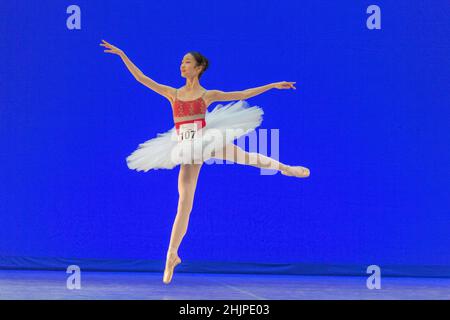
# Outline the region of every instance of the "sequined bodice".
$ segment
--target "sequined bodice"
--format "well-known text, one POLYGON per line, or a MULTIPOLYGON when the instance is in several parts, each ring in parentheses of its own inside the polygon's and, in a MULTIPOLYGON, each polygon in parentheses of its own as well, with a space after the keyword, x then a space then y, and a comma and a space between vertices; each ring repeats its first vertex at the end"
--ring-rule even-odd
POLYGON ((174 112, 174 117, 180 117, 198 115, 204 115, 206 111, 206 105, 204 100, 201 97, 195 100, 187 101, 175 100, 173 114, 174 112))
POLYGON ((176 96, 173 105, 173 113, 174 121, 176 122, 180 121, 184 119, 199 118, 204 118, 207 109, 205 101, 203 97, 206 92, 206 90, 202 96, 194 100, 187 100, 189 101, 179 100, 176 96))

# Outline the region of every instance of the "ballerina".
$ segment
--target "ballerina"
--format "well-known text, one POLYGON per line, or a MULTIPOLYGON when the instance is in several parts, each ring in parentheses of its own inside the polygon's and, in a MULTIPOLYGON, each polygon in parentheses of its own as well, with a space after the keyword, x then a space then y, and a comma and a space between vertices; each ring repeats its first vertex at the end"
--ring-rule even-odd
POLYGON ((256 106, 250 107, 244 100, 262 93, 273 88, 280 89, 295 89, 295 82, 283 81, 241 91, 225 92, 218 90, 207 90, 201 86, 199 80, 208 67, 208 59, 198 52, 192 51, 184 55, 180 68, 181 76, 186 79, 186 84, 178 89, 158 83, 145 75, 134 65, 122 50, 103 40, 100 45, 107 48, 104 52, 119 55, 136 80, 169 100, 172 107, 173 117, 175 126, 170 130, 141 144, 126 160, 129 168, 147 172, 152 169, 171 169, 180 164, 178 183, 179 197, 177 211, 171 234, 163 278, 163 282, 168 285, 171 281, 175 267, 181 263, 178 250, 187 229, 200 170, 205 160, 212 158, 225 160, 240 164, 269 169, 276 169, 286 176, 305 178, 311 176, 308 168, 301 166, 292 166, 284 164, 274 159, 255 152, 248 152, 235 145, 233 141, 258 127, 262 121, 263 110, 256 106), (225 139, 211 139, 214 132, 224 133, 229 129, 240 129, 235 134, 225 135, 225 139), (217 101, 236 101, 225 106, 219 105, 210 112, 207 109, 210 104, 217 101), (175 156, 192 150, 191 146, 200 146, 201 154, 195 151, 188 153, 189 157, 175 156))

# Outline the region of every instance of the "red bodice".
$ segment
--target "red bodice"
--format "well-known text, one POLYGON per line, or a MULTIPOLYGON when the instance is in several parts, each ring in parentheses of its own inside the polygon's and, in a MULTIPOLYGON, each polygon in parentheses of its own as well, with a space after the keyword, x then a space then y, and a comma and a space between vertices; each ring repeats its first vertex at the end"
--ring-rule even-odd
POLYGON ((185 101, 177 99, 175 96, 175 100, 173 104, 173 114, 175 125, 177 132, 178 132, 180 124, 189 123, 197 122, 200 129, 206 125, 205 119, 205 115, 207 107, 204 99, 203 98, 204 93, 202 96, 194 100, 185 101), (186 120, 174 118, 182 118, 185 117, 190 117, 186 120))
POLYGON ((205 114, 206 110, 206 105, 204 99, 201 97, 195 100, 185 101, 184 101, 176 99, 175 98, 173 114, 174 118, 177 117, 183 117, 197 115, 203 116, 205 114))

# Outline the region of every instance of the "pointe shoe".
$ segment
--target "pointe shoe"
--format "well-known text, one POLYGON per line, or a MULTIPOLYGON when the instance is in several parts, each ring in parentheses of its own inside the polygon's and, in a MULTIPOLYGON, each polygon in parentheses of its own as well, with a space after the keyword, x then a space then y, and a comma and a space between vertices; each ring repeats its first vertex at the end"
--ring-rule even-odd
POLYGON ((310 175, 310 171, 308 168, 300 166, 287 166, 287 168, 285 171, 281 171, 282 174, 288 176, 293 176, 301 178, 309 177, 310 175))
POLYGON ((174 269, 177 265, 181 263, 181 259, 174 253, 170 253, 172 254, 169 254, 167 259, 166 266, 164 272, 163 281, 165 284, 169 284, 171 282, 174 270, 174 269))

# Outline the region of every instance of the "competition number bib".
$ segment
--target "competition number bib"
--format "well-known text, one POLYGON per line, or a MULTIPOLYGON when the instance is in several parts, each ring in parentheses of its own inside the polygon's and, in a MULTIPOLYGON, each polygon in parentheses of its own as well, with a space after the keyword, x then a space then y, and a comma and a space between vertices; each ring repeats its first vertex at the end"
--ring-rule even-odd
POLYGON ((181 124, 179 128, 179 130, 178 141, 189 140, 193 140, 198 130, 197 125, 196 123, 188 123, 184 124, 181 124))

